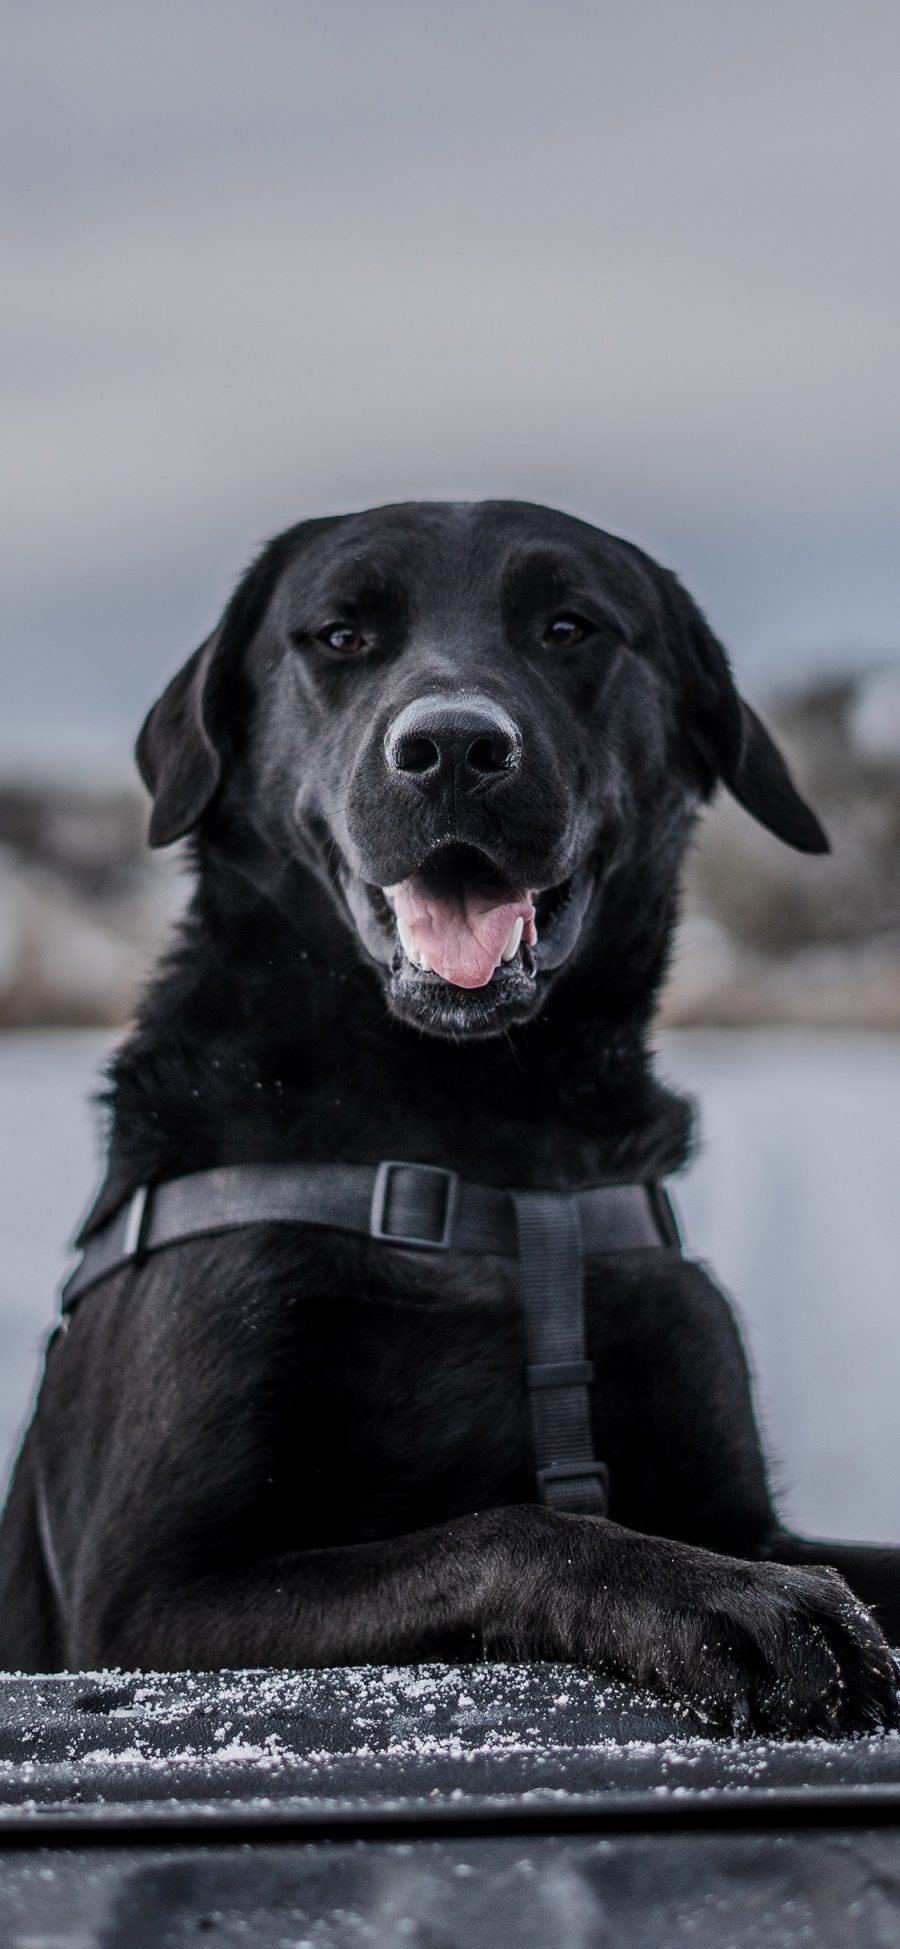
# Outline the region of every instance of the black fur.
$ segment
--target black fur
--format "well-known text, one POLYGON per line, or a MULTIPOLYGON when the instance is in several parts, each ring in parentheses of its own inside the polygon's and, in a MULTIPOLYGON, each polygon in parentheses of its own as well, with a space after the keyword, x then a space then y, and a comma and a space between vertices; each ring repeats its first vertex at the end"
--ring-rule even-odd
MULTIPOLYGON (((690 1151, 689 1109, 654 1079, 647 1039, 676 917, 679 868, 698 808, 720 781, 787 843, 818 852, 828 843, 763 727, 737 696, 723 651, 676 580, 631 546, 543 508, 503 504, 407 506, 304 524, 273 542, 240 585, 218 628, 169 686, 141 732, 138 761, 154 796, 153 843, 191 833, 197 888, 179 939, 112 1066, 110 1171, 100 1216, 138 1184, 217 1164, 267 1160, 416 1158, 498 1185, 566 1187, 677 1171, 690 1151), (537 948, 471 991, 414 970, 400 953, 383 889, 422 866, 448 878, 486 872, 542 893, 537 948), (386 769, 384 737, 400 710, 421 696, 467 692, 504 709, 520 731, 522 763, 465 785, 386 769), (353 652, 325 640, 339 623, 353 652)), ((0 1576, 0 1658, 13 1667, 289 1665, 507 1654, 578 1659, 690 1700, 711 1727, 838 1732, 897 1722, 892 1661, 863 1598, 900 1632, 900 1561, 894 1553, 804 1542, 781 1531, 769 1496, 741 1347, 729 1307, 701 1269, 668 1253, 623 1255, 590 1268, 586 1301, 596 1443, 611 1469, 611 1520, 559 1516, 530 1500, 520 1307, 507 1261, 419 1254, 340 1235, 261 1227, 168 1250, 96 1288, 55 1342, 6 1508, 0 1576), (67 1601, 55 1601, 37 1531, 39 1474, 67 1601)))

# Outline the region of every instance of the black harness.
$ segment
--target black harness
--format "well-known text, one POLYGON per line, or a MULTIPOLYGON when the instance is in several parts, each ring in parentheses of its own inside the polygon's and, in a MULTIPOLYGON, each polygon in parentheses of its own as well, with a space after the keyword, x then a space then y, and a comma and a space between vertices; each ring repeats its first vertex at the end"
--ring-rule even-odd
POLYGON ((388 1159, 377 1165, 245 1165, 222 1167, 139 1188, 112 1216, 101 1222, 89 1218, 79 1237, 80 1260, 61 1292, 65 1316, 100 1281, 162 1249, 206 1235, 267 1223, 320 1227, 362 1235, 385 1245, 425 1251, 493 1254, 516 1259, 525 1318, 532 1457, 538 1500, 555 1510, 602 1515, 607 1509, 608 1470, 594 1455, 588 1389, 594 1373, 585 1349, 583 1263, 587 1255, 653 1250, 681 1252, 681 1239, 671 1199, 662 1184, 606 1184, 574 1192, 504 1190, 463 1181, 454 1171, 388 1159))

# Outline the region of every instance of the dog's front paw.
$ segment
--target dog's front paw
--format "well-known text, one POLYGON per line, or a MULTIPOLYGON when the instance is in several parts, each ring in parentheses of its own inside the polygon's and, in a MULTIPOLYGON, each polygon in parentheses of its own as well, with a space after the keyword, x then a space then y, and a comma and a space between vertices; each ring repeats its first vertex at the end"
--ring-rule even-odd
POLYGON ((646 1641, 647 1615, 636 1648, 644 1682, 688 1701, 702 1721, 713 1729, 780 1737, 839 1736, 900 1727, 897 1665, 876 1623, 836 1570, 823 1566, 799 1568, 715 1558, 704 1552, 679 1551, 686 1577, 674 1601, 653 1602, 654 1649, 646 1641))
POLYGON ((775 1734, 821 1734, 835 1737, 900 1727, 899 1673, 894 1656, 871 1612, 860 1602, 837 1570, 826 1566, 791 1568, 769 1564, 752 1566, 760 1579, 755 1592, 770 1617, 774 1608, 774 1631, 764 1615, 751 1644, 750 1720, 754 1729, 775 1734))
POLYGON ((523 1656, 550 1656, 587 1664, 689 1706, 711 1731, 778 1736, 839 1736, 900 1727, 897 1665, 876 1623, 836 1570, 823 1566, 798 1567, 730 1558, 668 1540, 644 1536, 601 1521, 541 1514, 556 1527, 541 1538, 552 1559, 532 1585, 526 1634, 516 1635, 509 1646, 523 1656))

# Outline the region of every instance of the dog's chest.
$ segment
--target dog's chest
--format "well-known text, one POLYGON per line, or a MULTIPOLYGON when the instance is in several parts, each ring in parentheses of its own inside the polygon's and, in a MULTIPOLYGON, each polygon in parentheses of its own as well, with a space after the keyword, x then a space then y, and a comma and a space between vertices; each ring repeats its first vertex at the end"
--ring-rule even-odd
POLYGON ((291 1310, 289 1334, 281 1339, 278 1382, 279 1409, 273 1490, 306 1544, 359 1540, 423 1526, 480 1506, 495 1506, 528 1494, 526 1407, 523 1388, 524 1327, 512 1269, 497 1261, 455 1258, 454 1264, 407 1252, 384 1255, 364 1279, 337 1280, 327 1293, 306 1292, 291 1310))

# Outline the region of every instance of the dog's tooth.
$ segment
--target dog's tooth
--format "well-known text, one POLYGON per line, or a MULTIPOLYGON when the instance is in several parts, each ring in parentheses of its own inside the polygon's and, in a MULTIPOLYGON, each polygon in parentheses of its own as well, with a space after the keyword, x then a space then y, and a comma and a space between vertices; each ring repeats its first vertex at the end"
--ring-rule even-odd
POLYGON ((418 949, 412 929, 404 917, 397 917, 397 928, 402 948, 407 958, 416 966, 418 958, 418 949))
POLYGON ((521 915, 514 923, 500 957, 503 963, 509 963, 518 951, 522 937, 524 925, 521 915))
POLYGON ((421 971, 432 972, 430 963, 416 941, 412 928, 404 918, 397 917, 397 929, 403 951, 412 966, 421 971))

